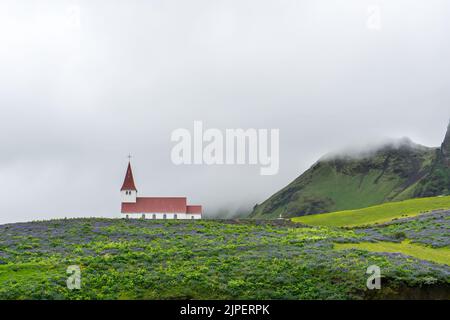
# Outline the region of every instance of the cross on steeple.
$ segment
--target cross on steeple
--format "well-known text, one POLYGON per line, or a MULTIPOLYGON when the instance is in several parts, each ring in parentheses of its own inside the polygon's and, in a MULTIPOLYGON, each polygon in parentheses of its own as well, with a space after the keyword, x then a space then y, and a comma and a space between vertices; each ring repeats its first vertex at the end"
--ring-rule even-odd
POLYGON ((132 157, 130 153, 127 157, 129 160, 130 163, 132 157))

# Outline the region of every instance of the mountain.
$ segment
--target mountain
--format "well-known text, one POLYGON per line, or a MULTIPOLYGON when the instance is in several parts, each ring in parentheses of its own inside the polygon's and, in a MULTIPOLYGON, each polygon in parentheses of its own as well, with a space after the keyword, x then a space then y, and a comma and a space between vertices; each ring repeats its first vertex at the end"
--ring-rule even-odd
POLYGON ((386 202, 403 200, 411 198, 445 195, 450 195, 450 123, 445 138, 440 148, 432 148, 419 145, 412 142, 407 138, 381 145, 371 151, 360 150, 356 152, 330 155, 323 157, 310 168, 284 188, 259 205, 255 205, 254 209, 250 216, 254 218, 268 218, 302 216, 311 214, 366 207, 386 202))
POLYGON ((414 193, 414 197, 423 197, 439 195, 446 195, 450 194, 450 122, 449 124, 445 138, 440 148, 436 150, 434 160, 432 164, 431 172, 420 181, 414 193))

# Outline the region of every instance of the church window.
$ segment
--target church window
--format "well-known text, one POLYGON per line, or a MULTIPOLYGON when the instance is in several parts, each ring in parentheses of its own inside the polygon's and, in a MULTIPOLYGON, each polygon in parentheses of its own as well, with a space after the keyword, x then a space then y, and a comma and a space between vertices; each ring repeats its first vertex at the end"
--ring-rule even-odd
POLYGON ((177 219, 177 214, 174 214, 174 219, 177 219))
POLYGON ((142 214, 142 218, 145 219, 145 214, 142 214))
POLYGON ((166 219, 167 217, 165 213, 163 216, 163 219, 166 219))

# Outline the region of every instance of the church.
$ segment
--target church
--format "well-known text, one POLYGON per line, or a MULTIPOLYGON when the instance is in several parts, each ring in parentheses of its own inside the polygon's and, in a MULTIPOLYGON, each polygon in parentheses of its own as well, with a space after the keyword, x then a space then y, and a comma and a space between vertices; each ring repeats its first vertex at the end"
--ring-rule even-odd
POLYGON ((120 190, 121 194, 121 211, 122 217, 127 218, 158 219, 202 219, 202 205, 187 205, 187 197, 138 197, 137 194, 130 162, 129 162, 124 181, 120 190))

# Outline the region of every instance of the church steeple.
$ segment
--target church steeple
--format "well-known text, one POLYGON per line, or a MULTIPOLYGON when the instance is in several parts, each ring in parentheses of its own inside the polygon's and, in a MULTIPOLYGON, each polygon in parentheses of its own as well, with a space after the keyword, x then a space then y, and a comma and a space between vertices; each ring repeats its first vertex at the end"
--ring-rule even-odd
POLYGON ((137 190, 135 186, 131 165, 130 161, 129 161, 126 173, 123 184, 120 190, 121 192, 122 203, 136 203, 137 197, 137 190))
POLYGON ((135 186, 133 175, 131 167, 131 163, 129 161, 128 166, 124 180, 121 190, 122 191, 126 190, 130 190, 137 191, 137 190, 135 186))

